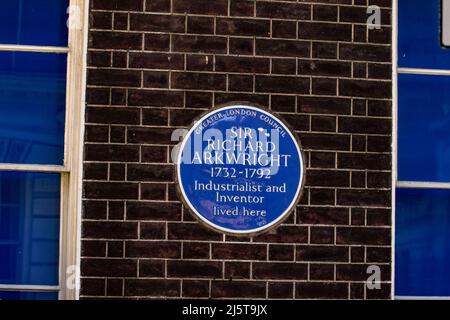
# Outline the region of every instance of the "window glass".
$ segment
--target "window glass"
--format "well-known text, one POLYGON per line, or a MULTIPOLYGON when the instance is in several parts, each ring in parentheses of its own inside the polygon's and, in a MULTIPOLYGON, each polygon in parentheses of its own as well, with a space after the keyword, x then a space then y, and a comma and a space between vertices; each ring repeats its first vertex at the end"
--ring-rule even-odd
POLYGON ((69 0, 2 0, 0 4, 0 44, 7 44, 35 45, 52 46, 67 46, 68 38, 68 30, 66 23, 68 18, 67 9, 69 5, 69 0))
POLYGON ((398 39, 398 59, 399 67, 416 68, 445 69, 450 69, 450 49, 443 46, 441 36, 441 0, 398 0, 398 18, 399 22, 398 39))
POLYGON ((18 52, 0 52, 0 163, 39 164, 63 164, 64 151, 66 70, 67 58, 66 54, 18 52))
POLYGON ((57 300, 58 298, 58 293, 56 292, 30 292, 8 291, 0 291, 0 300, 57 300))
POLYGON ((399 90, 398 131, 398 180, 403 181, 421 181, 450 182, 450 77, 444 76, 410 75, 400 74, 398 81, 399 90))
POLYGON ((49 173, 33 173, 0 171, 0 284, 56 285, 58 284, 59 231, 60 195, 60 175, 49 173))
POLYGON ((450 296, 450 190, 414 189, 397 189, 396 220, 396 295, 405 296, 450 296))

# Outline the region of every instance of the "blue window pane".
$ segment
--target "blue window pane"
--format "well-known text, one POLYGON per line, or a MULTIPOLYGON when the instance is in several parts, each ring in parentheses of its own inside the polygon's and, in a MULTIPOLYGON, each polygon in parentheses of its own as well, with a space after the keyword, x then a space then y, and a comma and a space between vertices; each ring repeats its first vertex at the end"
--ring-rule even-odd
POLYGON ((42 173, 12 172, 0 172, 0 284, 58 285, 59 236, 60 183, 60 174, 42 173))
POLYGON ((66 22, 68 18, 67 11, 69 4, 69 0, 54 0, 50 1, 34 0, 5 0, 0 2, 0 43, 5 44, 39 45, 56 46, 67 46, 68 38, 68 30, 66 22))
POLYGON ((441 0, 398 0, 399 10, 399 14, 398 18, 399 22, 398 41, 398 60, 400 67, 442 69, 450 69, 450 49, 443 47, 441 43, 441 0))
POLYGON ((64 152, 65 95, 66 85, 66 70, 67 56, 63 54, 12 52, 0 52, 0 163, 41 164, 63 164, 64 152))
POLYGON ((0 291, 0 300, 57 300, 58 298, 58 293, 56 292, 30 292, 8 291, 0 291))
POLYGON ((395 265, 396 281, 396 295, 411 296, 450 296, 450 190, 410 189, 397 189, 396 219, 396 261, 395 265))
POLYGON ((401 74, 398 80, 399 91, 398 140, 398 179, 405 181, 427 181, 450 182, 450 77, 443 76, 407 75, 401 74))

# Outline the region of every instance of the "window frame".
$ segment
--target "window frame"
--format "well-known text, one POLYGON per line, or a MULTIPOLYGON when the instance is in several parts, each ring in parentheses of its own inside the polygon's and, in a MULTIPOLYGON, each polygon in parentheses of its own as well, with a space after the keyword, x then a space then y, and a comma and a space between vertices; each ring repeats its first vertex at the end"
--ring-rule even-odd
MULTIPOLYGON (((395 238, 396 224, 395 220, 396 214, 396 196, 397 188, 402 189, 412 188, 415 189, 429 189, 450 190, 450 182, 440 182, 404 181, 398 180, 398 111, 399 107, 398 94, 398 82, 399 74, 425 75, 442 76, 450 76, 450 69, 439 69, 411 68, 399 67, 398 52, 399 7, 398 6, 399 0, 393 0, 392 13, 392 62, 393 66, 392 71, 392 102, 393 108, 392 119, 392 189, 392 246, 391 259, 392 263, 391 276, 391 295, 393 299, 402 300, 445 300, 450 299, 450 296, 397 296, 395 293, 395 257, 396 247, 395 238)), ((441 29, 443 25, 441 16, 441 29)), ((440 1, 442 9, 443 1, 440 1)))
POLYGON ((36 172, 59 173, 61 178, 60 224, 59 273, 59 282, 58 286, 34 285, 16 285, 0 284, 0 291, 27 291, 58 292, 59 299, 64 300, 79 299, 79 283, 81 216, 82 161, 84 126, 87 45, 88 31, 88 20, 89 0, 70 0, 67 11, 70 22, 77 18, 78 28, 68 28, 68 47, 24 45, 16 45, 0 44, 0 51, 33 52, 56 53, 67 54, 66 103, 64 149, 64 165, 45 165, 0 163, 0 171, 21 171, 36 172))

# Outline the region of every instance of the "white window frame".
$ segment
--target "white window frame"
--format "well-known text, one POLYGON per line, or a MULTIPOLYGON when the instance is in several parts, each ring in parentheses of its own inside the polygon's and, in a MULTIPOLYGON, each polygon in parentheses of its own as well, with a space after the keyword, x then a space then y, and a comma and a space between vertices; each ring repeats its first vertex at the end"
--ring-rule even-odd
POLYGON ((392 276, 391 295, 394 299, 401 300, 450 300, 450 297, 442 296, 395 296, 395 231, 396 225, 395 221, 396 211, 396 189, 401 188, 405 189, 409 188, 422 189, 450 189, 450 183, 410 181, 404 181, 398 180, 398 109, 399 105, 398 100, 398 74, 426 75, 445 76, 450 76, 450 70, 413 68, 400 68, 398 65, 398 0, 393 0, 392 15, 392 79, 393 83, 392 90, 393 103, 392 140, 392 259, 392 267, 391 274, 392 276))
POLYGON ((86 64, 88 28, 89 0, 70 0, 70 10, 66 11, 71 14, 70 19, 77 19, 77 27, 68 29, 68 47, 17 45, 0 44, 0 51, 44 52, 51 53, 67 53, 66 113, 65 118, 65 131, 64 162, 63 166, 53 165, 36 165, 8 164, 0 163, 0 171, 18 171, 60 173, 61 181, 60 228, 59 271, 59 285, 55 286, 37 285, 12 285, 0 284, 0 290, 7 291, 35 291, 58 292, 59 299, 66 300, 79 299, 79 283, 81 216, 82 172, 85 100, 86 64))

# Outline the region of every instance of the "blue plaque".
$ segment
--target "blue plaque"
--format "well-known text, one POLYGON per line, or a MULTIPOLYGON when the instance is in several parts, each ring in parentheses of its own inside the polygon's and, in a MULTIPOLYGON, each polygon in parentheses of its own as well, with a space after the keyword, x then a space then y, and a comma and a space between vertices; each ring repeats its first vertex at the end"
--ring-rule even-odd
POLYGON ((247 235, 259 233, 282 222, 294 208, 299 199, 303 184, 304 166, 302 154, 298 141, 293 133, 282 121, 269 112, 257 107, 246 105, 229 105, 211 111, 203 116, 191 128, 180 143, 176 162, 178 186, 182 199, 200 221, 217 231, 237 235, 247 235))

